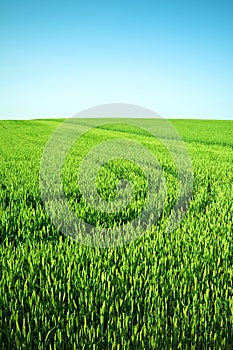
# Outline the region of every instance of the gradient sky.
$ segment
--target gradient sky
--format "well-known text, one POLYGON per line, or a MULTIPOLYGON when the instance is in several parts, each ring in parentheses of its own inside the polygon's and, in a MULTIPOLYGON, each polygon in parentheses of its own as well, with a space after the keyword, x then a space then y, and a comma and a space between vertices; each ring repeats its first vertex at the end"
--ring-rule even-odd
POLYGON ((70 1, 32 1, 0 0, 0 40, 1 44, 0 63, 0 119, 72 116, 81 110, 102 103, 122 102, 142 105, 155 111, 164 117, 189 118, 233 118, 233 1, 168 1, 164 0, 144 1, 119 0, 115 1, 82 0, 70 1))

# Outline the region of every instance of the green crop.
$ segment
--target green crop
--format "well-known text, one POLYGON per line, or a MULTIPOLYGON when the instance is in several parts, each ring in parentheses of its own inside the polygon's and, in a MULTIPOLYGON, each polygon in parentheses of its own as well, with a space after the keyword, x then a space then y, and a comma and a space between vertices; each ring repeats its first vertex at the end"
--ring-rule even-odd
POLYGON ((1 256, 0 273, 0 349, 155 349, 233 349, 233 150, 233 121, 173 120, 172 124, 176 127, 185 142, 193 164, 194 186, 190 207, 181 223, 173 232, 166 232, 166 219, 174 205, 178 188, 176 170, 171 157, 163 145, 145 131, 125 125, 122 119, 118 125, 110 124, 89 131, 71 149, 65 160, 62 174, 65 194, 70 205, 79 217, 94 225, 107 226, 121 225, 138 216, 143 208, 148 190, 148 184, 139 166, 125 160, 115 159, 101 167, 96 179, 96 185, 98 192, 104 200, 112 202, 117 196, 117 181, 125 177, 132 183, 134 195, 130 204, 118 213, 102 214, 85 203, 77 182, 77 172, 82 160, 92 147, 108 139, 121 138, 136 140, 156 155, 166 179, 166 196, 163 212, 156 224, 136 240, 122 246, 105 249, 83 245, 60 233, 49 217, 41 198, 39 183, 40 162, 47 140, 62 120, 37 120, 33 121, 0 121, 0 252, 1 256))

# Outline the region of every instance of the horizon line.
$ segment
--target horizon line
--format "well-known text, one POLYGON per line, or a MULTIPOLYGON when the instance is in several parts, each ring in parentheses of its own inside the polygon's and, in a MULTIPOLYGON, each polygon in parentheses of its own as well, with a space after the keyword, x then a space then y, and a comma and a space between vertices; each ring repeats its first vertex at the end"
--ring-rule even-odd
MULTIPOLYGON (((159 118, 154 117, 146 118, 139 118, 142 119, 165 119, 170 120, 168 119, 177 120, 206 120, 233 121, 233 116, 231 117, 221 117, 223 118, 215 117, 175 117, 167 116, 169 117, 159 116, 159 118)), ((68 119, 79 119, 73 116, 72 117, 62 116, 48 117, 45 116, 41 117, 32 117, 26 118, 28 117, 22 118, 13 117, 11 118, 0 118, 0 121, 26 121, 39 120, 43 120, 68 119)), ((102 119, 100 118, 107 119, 112 119, 114 118, 112 117, 99 117, 95 116, 97 117, 92 117, 78 118, 81 119, 102 119)), ((116 116, 115 118, 124 119, 128 119, 128 117, 116 116)), ((129 117, 131 119, 139 119, 136 117, 137 118, 131 117, 129 117)))

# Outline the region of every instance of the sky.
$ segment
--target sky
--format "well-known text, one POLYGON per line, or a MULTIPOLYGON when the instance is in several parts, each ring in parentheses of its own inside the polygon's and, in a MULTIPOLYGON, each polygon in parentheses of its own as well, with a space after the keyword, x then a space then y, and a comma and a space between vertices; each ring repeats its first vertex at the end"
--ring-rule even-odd
POLYGON ((127 0, 109 1, 88 0, 64 1, 56 0, 38 1, 0 0, 0 119, 25 119, 49 117, 70 117, 82 110, 96 105, 108 103, 127 103, 140 105, 153 110, 165 118, 192 118, 233 119, 233 1, 154 0, 150 1, 146 0, 136 1, 127 0))

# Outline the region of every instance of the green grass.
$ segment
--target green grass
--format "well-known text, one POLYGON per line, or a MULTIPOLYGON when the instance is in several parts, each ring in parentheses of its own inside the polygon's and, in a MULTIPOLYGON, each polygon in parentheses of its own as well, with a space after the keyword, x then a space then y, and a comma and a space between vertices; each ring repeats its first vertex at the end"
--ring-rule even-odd
POLYGON ((0 348, 7 349, 233 349, 233 202, 233 121, 171 120, 184 140, 192 161, 195 180, 192 201, 189 210, 180 225, 172 232, 166 233, 166 219, 174 203, 177 192, 176 173, 172 159, 164 147, 146 132, 120 124, 111 124, 90 131, 75 144, 66 158, 63 170, 64 189, 70 205, 77 214, 95 224, 106 225, 120 224, 138 215, 142 209, 147 188, 143 175, 138 167, 126 162, 113 161, 102 168, 97 177, 97 189, 105 200, 113 200, 116 196, 116 184, 118 179, 125 176, 134 183, 135 194, 132 205, 118 215, 102 215, 84 204, 78 187, 76 176, 80 162, 91 147, 105 140, 117 137, 136 140, 155 153, 164 172, 167 184, 167 193, 164 212, 155 226, 135 241, 120 247, 104 249, 85 246, 75 242, 57 230, 46 213, 40 196, 39 179, 40 162, 46 142, 61 121, 57 120, 38 120, 34 121, 0 121, 0 259, 0 348))

